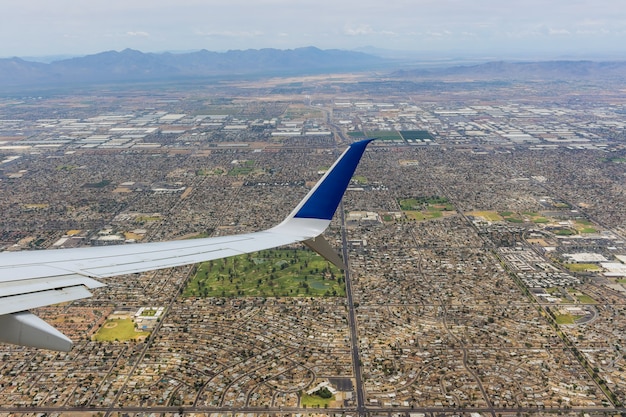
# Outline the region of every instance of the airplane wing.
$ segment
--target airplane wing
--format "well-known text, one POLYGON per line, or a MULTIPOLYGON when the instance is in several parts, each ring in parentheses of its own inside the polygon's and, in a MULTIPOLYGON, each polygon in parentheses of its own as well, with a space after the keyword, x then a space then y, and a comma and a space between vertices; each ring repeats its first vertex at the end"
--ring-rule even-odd
POLYGON ((373 139, 366 139, 350 145, 292 212, 277 226, 258 232, 228 236, 188 240, 39 251, 9 252, 0 253, 0 342, 69 352, 72 346, 72 341, 52 326, 28 311, 30 309, 92 296, 88 289, 104 286, 96 279, 171 267, 229 257, 298 242, 302 242, 339 267, 343 268, 343 262, 321 235, 328 226, 367 145, 373 139))

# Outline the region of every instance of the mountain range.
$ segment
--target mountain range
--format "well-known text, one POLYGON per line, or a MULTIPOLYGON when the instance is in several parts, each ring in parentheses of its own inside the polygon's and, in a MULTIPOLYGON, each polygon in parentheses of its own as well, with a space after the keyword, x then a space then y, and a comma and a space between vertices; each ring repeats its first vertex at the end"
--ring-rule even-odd
POLYGON ((213 79, 221 80, 226 78, 316 74, 346 72, 361 72, 370 70, 387 71, 387 77, 393 79, 407 79, 504 80, 558 80, 562 81, 591 79, 626 80, 626 62, 560 61, 530 62, 491 62, 480 64, 437 68, 421 66, 419 62, 399 61, 361 52, 338 50, 323 50, 313 47, 306 47, 288 50, 268 49, 215 52, 204 50, 186 53, 144 53, 136 50, 110 51, 46 63, 30 61, 18 58, 0 59, 0 91, 12 91, 56 87, 69 87, 107 83, 168 81, 198 79, 206 80, 213 79), (396 70, 401 66, 414 69, 396 70))
POLYGON ((626 62, 618 61, 606 62, 584 61, 551 61, 529 62, 511 62, 497 61, 479 64, 433 69, 422 69, 398 70, 389 75, 393 78, 406 79, 434 79, 443 80, 447 79, 485 81, 570 81, 593 80, 626 80, 626 62))
POLYGON ((136 50, 110 51, 47 63, 27 61, 19 58, 0 59, 0 87, 39 86, 54 86, 119 82, 158 81, 191 78, 251 76, 252 75, 282 75, 353 71, 380 66, 386 60, 366 53, 338 50, 323 50, 313 47, 307 47, 288 50, 269 49, 249 50, 235 50, 221 53, 204 50, 187 53, 144 53, 136 50))

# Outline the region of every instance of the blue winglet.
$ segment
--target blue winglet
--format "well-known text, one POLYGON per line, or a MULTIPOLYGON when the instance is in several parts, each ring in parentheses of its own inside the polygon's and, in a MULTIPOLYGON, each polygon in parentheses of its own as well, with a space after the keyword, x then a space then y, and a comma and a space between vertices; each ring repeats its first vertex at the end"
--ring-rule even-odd
POLYGON ((355 170, 366 147, 373 139, 367 139, 353 143, 329 170, 323 178, 312 191, 306 200, 293 217, 298 218, 309 218, 331 220, 350 181, 355 170))

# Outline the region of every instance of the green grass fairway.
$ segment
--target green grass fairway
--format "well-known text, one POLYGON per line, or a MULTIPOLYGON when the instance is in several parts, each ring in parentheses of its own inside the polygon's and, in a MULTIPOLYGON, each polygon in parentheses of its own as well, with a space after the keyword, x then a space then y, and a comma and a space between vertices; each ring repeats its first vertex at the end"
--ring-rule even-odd
POLYGON ((93 340, 102 342, 105 341, 125 341, 139 339, 137 338, 148 336, 151 332, 141 332, 135 331, 134 324, 130 318, 126 319, 115 319, 106 321, 93 337, 93 340))
POLYGON ((304 392, 301 396, 300 402, 301 406, 314 407, 323 407, 330 404, 335 399, 334 395, 332 398, 324 399, 316 395, 309 395, 304 392))
POLYGON ((304 249, 273 249, 255 253, 202 263, 198 267, 196 272, 184 291, 183 296, 192 297, 225 297, 248 296, 252 297, 319 296, 345 296, 345 289, 343 273, 314 252, 304 249))
POLYGON ((575 317, 573 316, 568 314, 562 315, 556 314, 555 319, 557 324, 574 324, 575 322, 575 317))

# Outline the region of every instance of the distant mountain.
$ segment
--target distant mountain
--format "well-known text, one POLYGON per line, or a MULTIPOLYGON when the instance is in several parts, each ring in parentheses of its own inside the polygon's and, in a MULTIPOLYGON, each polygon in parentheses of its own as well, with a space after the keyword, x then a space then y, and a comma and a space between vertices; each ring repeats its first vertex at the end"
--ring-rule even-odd
POLYGON ((49 63, 27 61, 19 58, 0 59, 0 87, 39 86, 49 86, 116 82, 169 80, 194 77, 303 74, 360 70, 379 67, 385 63, 384 59, 363 53, 339 50, 323 50, 313 47, 307 47, 290 50, 264 49, 256 50, 235 50, 221 53, 204 50, 188 53, 175 54, 171 53, 154 54, 127 49, 120 52, 109 51, 87 56, 61 60, 49 63))
MULTIPOLYGON (((339 50, 323 50, 313 47, 306 47, 289 50, 266 49, 254 50, 236 50, 225 52, 212 52, 205 50, 183 53, 145 53, 135 50, 109 51, 87 56, 64 59, 48 63, 30 61, 18 58, 0 59, 0 92, 13 92, 63 87, 81 86, 108 83, 170 81, 194 79, 220 79, 238 77, 297 75, 374 70, 388 70, 401 65, 401 61, 360 52, 339 50)), ((534 62, 492 62, 472 65, 454 66, 442 64, 440 68, 436 68, 435 63, 427 61, 416 63, 417 58, 402 60, 404 64, 420 67, 416 69, 396 71, 386 77, 393 79, 404 79, 486 81, 514 81, 593 80, 626 80, 626 62, 560 61, 534 62)))
POLYGON ((533 81, 560 81, 583 80, 626 80, 626 62, 561 61, 531 62, 506 62, 500 61, 481 64, 434 69, 417 69, 396 71, 390 75, 394 78, 401 78, 440 79, 449 78, 471 80, 533 81))

